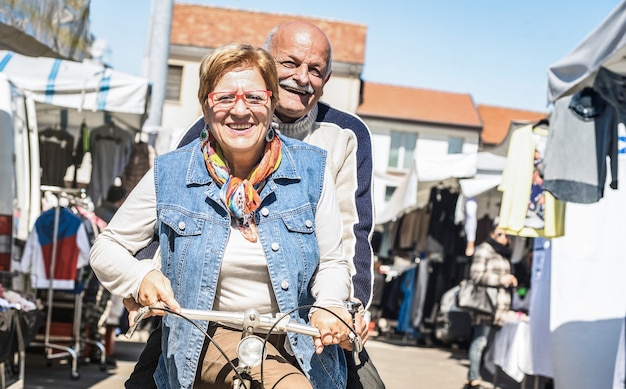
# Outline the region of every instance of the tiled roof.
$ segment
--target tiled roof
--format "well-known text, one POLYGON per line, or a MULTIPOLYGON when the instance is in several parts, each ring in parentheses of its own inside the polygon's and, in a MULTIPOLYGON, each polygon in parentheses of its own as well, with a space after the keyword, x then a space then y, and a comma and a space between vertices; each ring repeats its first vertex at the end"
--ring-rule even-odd
POLYGON ((530 122, 537 121, 547 116, 548 112, 538 112, 484 105, 478 105, 478 111, 483 121, 483 129, 481 135, 481 140, 483 144, 500 144, 505 138, 509 130, 512 121, 526 121, 530 122))
POLYGON ((214 48, 226 44, 235 42, 261 46, 265 37, 273 27, 284 22, 296 20, 306 20, 316 25, 324 31, 332 44, 334 61, 358 64, 364 64, 367 26, 362 24, 292 15, 260 12, 178 3, 174 3, 170 43, 174 45, 214 48))
POLYGON ((438 91, 365 82, 363 93, 363 101, 357 110, 357 115, 393 119, 476 127, 481 127, 481 120, 470 94, 463 94, 438 91))

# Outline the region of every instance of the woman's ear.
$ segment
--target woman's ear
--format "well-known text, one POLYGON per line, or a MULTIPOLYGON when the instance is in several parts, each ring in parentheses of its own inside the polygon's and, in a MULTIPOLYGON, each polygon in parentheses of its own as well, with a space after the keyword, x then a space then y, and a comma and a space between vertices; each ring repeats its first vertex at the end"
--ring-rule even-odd
POLYGON ((210 121, 210 114, 207 106, 206 105, 202 107, 203 113, 204 126, 209 126, 210 121))

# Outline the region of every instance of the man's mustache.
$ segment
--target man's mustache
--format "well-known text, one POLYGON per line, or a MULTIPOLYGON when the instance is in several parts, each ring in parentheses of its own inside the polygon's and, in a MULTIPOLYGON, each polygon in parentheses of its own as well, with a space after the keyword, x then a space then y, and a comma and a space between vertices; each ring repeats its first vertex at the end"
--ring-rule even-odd
POLYGON ((286 79, 279 82, 279 85, 282 87, 296 90, 302 93, 313 94, 314 90, 310 84, 304 85, 306 86, 298 85, 294 80, 290 79, 286 79))

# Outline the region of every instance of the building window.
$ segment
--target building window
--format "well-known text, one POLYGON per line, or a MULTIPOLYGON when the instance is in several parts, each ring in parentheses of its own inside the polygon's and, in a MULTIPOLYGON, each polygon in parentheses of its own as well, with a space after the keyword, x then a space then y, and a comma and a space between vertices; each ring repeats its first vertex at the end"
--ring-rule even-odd
POLYGON ((397 188, 393 186, 386 186, 385 189, 385 201, 389 201, 397 188))
POLYGON ((166 90, 166 100, 175 101, 179 101, 180 99, 182 79, 183 66, 173 65, 168 65, 168 70, 166 90))
POLYGON ((458 154, 462 153, 463 146, 464 142, 464 138, 460 137, 449 137, 448 142, 448 154, 458 154))
POLYGON ((410 169, 413 162, 414 155, 417 139, 417 134, 415 133, 400 132, 396 131, 391 131, 391 142, 388 163, 388 168, 399 169, 410 169))

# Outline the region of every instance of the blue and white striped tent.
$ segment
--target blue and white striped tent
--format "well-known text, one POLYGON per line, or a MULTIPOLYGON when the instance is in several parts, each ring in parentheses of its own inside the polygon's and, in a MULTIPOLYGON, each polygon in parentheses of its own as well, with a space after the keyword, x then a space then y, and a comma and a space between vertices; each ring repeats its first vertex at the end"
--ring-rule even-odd
POLYGON ((0 72, 5 74, 9 81, 18 88, 30 95, 38 103, 63 108, 67 108, 83 114, 91 112, 106 112, 114 115, 120 114, 135 127, 139 128, 145 117, 150 96, 150 85, 147 79, 119 72, 96 63, 86 61, 80 62, 43 57, 29 57, 9 51, 0 51, 0 72))

